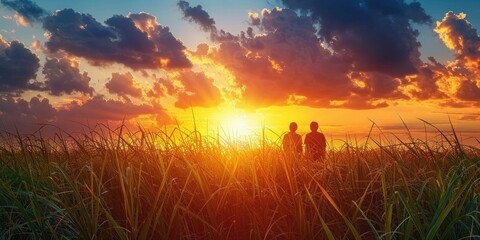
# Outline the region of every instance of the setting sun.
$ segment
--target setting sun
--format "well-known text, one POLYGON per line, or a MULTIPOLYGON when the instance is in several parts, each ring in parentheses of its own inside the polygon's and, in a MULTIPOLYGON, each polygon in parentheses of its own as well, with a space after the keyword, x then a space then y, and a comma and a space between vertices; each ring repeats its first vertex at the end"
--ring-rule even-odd
POLYGON ((252 134, 253 129, 252 124, 245 116, 239 115, 241 116, 233 117, 228 117, 225 122, 225 124, 222 124, 222 126, 226 132, 230 133, 231 134, 235 137, 244 137, 252 134))

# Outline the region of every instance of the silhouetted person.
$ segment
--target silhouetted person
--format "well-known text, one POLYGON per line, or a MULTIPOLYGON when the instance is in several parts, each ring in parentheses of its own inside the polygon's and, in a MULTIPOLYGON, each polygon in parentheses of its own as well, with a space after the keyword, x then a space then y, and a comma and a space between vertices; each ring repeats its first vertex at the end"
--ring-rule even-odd
POLYGON ((289 126, 290 132, 284 135, 283 142, 283 149, 285 153, 294 153, 300 155, 302 154, 302 139, 300 135, 296 133, 297 127, 298 129, 297 123, 293 122, 291 122, 289 126))
POLYGON ((325 158, 326 148, 326 140, 323 134, 324 133, 321 133, 317 132, 318 128, 318 123, 316 122, 311 122, 310 127, 311 132, 307 134, 306 135, 305 139, 306 151, 307 156, 309 156, 313 158, 313 160, 322 160, 325 158))

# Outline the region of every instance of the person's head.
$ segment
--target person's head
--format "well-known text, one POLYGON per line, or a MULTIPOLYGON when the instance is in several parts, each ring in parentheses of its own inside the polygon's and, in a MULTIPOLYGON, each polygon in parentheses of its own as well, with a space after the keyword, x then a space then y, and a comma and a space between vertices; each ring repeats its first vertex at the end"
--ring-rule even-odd
POLYGON ((310 123, 310 129, 312 132, 316 132, 317 131, 319 126, 317 122, 314 121, 310 123))
POLYGON ((296 122, 291 122, 289 126, 289 128, 291 132, 295 132, 297 130, 298 126, 296 122))

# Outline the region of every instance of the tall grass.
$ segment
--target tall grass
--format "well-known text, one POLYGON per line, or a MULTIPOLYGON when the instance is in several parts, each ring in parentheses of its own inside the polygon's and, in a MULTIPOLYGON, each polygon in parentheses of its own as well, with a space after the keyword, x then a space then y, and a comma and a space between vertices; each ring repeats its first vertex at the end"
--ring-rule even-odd
POLYGON ((283 153, 279 144, 281 135, 268 139, 263 131, 261 139, 244 142, 233 141, 227 136, 203 136, 197 131, 190 132, 177 127, 169 131, 131 131, 123 127, 112 129, 105 126, 98 126, 75 136, 60 131, 52 139, 39 136, 2 133, 0 148, 0 219, 0 239, 275 239, 469 239, 480 238, 479 196, 480 160, 479 149, 462 145, 452 128, 452 135, 437 131, 442 141, 421 140, 414 138, 406 126, 406 140, 399 137, 389 138, 396 142, 386 143, 370 135, 363 146, 347 141, 340 148, 329 151, 325 162, 314 162, 304 158, 283 153))

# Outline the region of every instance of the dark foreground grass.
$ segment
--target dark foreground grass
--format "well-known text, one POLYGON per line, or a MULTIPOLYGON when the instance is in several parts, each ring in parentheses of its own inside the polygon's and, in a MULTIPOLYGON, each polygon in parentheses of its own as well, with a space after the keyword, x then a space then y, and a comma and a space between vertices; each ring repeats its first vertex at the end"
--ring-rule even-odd
POLYGON ((329 152, 325 162, 314 162, 285 155, 275 141, 266 141, 234 144, 224 139, 202 139, 199 133, 183 132, 177 128, 169 132, 128 132, 123 128, 112 130, 102 126, 75 137, 61 132, 51 139, 3 133, 0 151, 0 239, 376 239, 480 239, 479 193, 480 151, 476 148, 463 146, 454 135, 450 137, 438 132, 443 141, 421 141, 410 136, 406 128, 408 142, 397 139, 397 144, 382 144, 369 137, 367 145, 358 146, 346 143, 339 149, 329 152))

